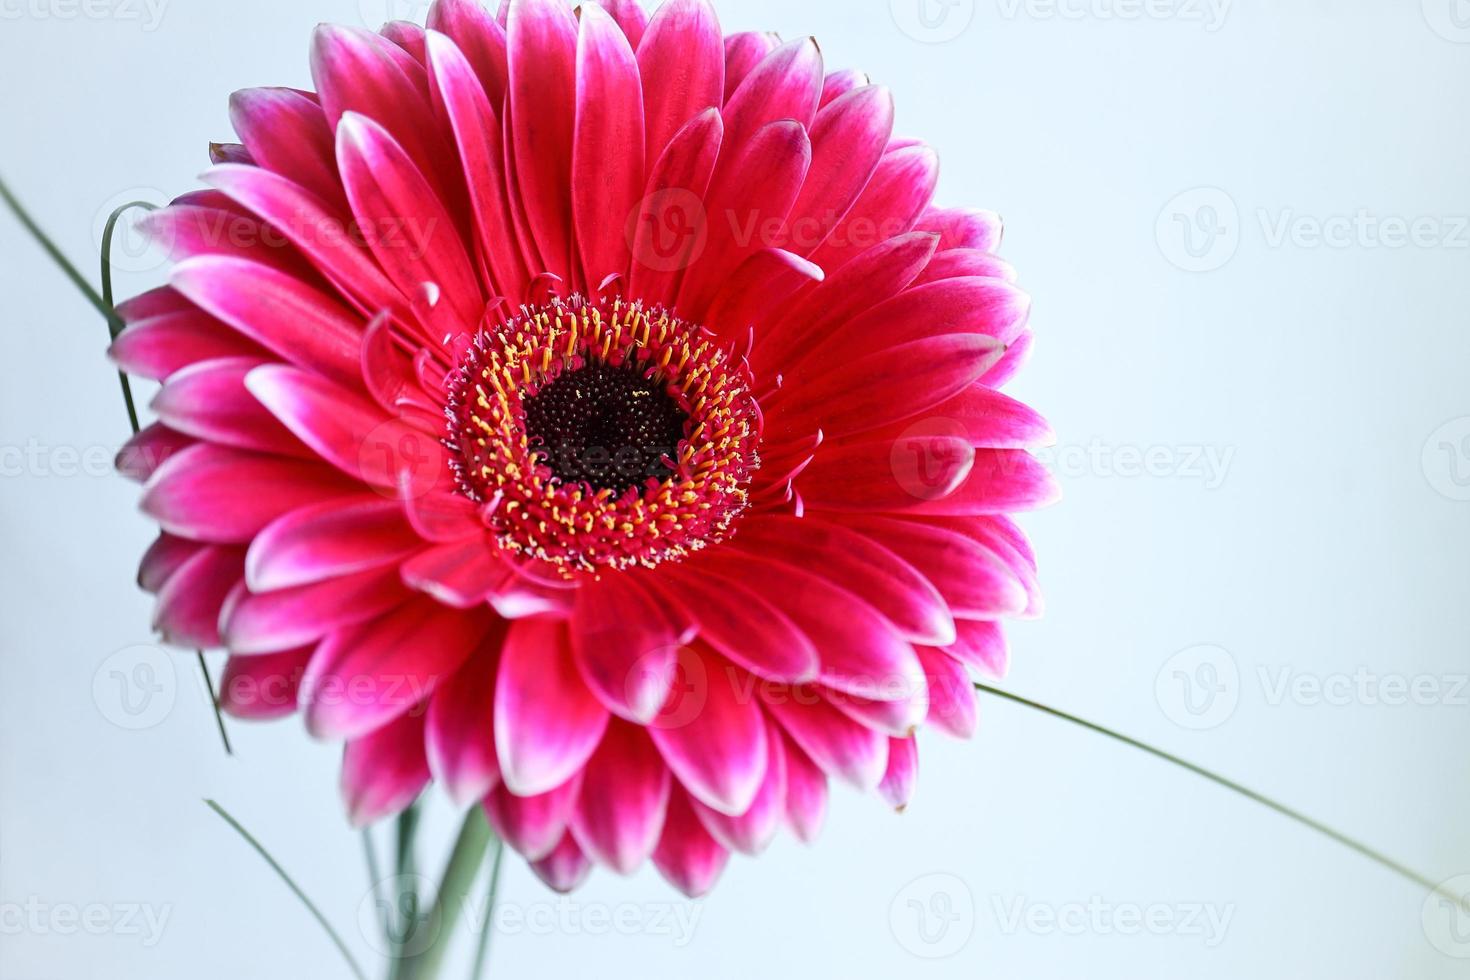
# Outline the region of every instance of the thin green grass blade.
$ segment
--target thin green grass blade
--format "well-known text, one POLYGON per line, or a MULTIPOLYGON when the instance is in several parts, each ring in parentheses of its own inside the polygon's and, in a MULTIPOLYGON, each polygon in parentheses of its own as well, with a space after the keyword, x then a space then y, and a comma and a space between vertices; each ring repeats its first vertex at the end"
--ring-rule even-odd
POLYGON ((297 897, 326 932, 345 960, 354 976, 360 980, 366 980, 365 974, 340 936, 315 905, 260 842, 243 827, 233 816, 214 800, 207 798, 204 802, 236 831, 269 865, 297 897))
POLYGON ((488 959, 490 936, 493 930, 493 919, 498 893, 498 886, 505 850, 503 842, 496 836, 491 845, 495 851, 489 877, 484 919, 469 980, 483 980, 488 959))
POLYGON ((1059 709, 977 681, 974 686, 977 690, 1065 721, 1129 746, 1192 773, 1270 809, 1344 846, 1404 879, 1435 894, 1443 896, 1470 914, 1470 900, 1452 893, 1441 884, 1347 835, 1290 807, 1230 779, 1159 748, 1059 709))

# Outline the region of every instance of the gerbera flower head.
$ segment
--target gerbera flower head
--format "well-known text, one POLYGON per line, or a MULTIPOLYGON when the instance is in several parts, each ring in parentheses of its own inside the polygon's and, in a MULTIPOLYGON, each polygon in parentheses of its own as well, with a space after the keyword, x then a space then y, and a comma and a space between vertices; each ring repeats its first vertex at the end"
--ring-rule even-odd
POLYGON ((1033 555, 1008 513, 1049 502, 1054 485, 1025 450, 1050 436, 1037 414, 999 391, 1029 350, 1028 302, 997 250, 1001 226, 993 213, 935 206, 936 154, 920 141, 894 137, 890 94, 855 71, 826 71, 815 41, 723 32, 706 0, 670 0, 649 18, 635 3, 513 0, 494 15, 469 0, 438 0, 425 27, 319 28, 310 53, 315 90, 246 89, 230 101, 239 143, 213 146, 207 185, 146 219, 176 258, 167 285, 128 301, 112 356, 125 370, 162 381, 153 423, 124 451, 122 469, 145 483, 143 509, 163 530, 141 564, 140 583, 157 594, 156 626, 169 642, 229 651, 221 702, 242 718, 303 712, 311 733, 346 742, 342 784, 352 821, 365 824, 405 808, 434 778, 460 803, 483 802, 496 829, 556 889, 573 888, 595 863, 628 873, 648 859, 691 895, 712 886, 731 851, 759 852, 783 824, 805 840, 817 833, 833 776, 904 806, 913 787, 921 723, 967 737, 976 723, 968 669, 1002 671, 1007 656, 998 621, 1039 612, 1033 555))

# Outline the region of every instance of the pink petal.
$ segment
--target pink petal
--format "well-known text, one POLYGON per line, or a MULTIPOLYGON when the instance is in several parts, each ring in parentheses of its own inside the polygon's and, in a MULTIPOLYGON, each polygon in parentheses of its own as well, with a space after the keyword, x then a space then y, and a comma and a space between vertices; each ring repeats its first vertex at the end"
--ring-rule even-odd
POLYGON ((178 263, 169 275, 172 286, 203 309, 285 359, 351 385, 360 377, 359 360, 361 322, 334 300, 269 266, 233 256, 200 256, 178 263))
POLYGON ((500 770, 507 790, 520 796, 532 796, 551 791, 581 770, 600 740, 608 723, 608 713, 589 692, 573 661, 564 624, 550 618, 518 619, 511 626, 502 650, 495 695, 494 728, 500 770))
POLYGON ((576 66, 577 84, 571 179, 572 209, 585 282, 590 285, 602 282, 610 274, 626 274, 629 264, 629 245, 625 230, 644 187, 644 111, 638 65, 628 41, 611 17, 594 3, 581 7, 576 66))
POLYGON ((194 438, 178 432, 160 423, 153 423, 143 428, 125 443, 113 463, 121 475, 136 482, 144 483, 151 479, 163 464, 183 451, 199 444, 194 438))
POLYGON ((396 567, 372 569, 295 587, 257 593, 240 590, 231 596, 220 614, 221 628, 226 644, 233 652, 251 654, 281 651, 315 641, 340 628, 373 619, 399 606, 412 594, 401 584, 396 567))
POLYGON ((822 57, 814 38, 806 37, 793 40, 773 50, 754 67, 730 96, 723 111, 727 137, 732 145, 741 146, 763 127, 778 120, 793 120, 802 127, 810 127, 817 111, 822 85, 822 57))
POLYGON ((265 349, 191 305, 186 309, 130 322, 109 348, 108 355, 119 368, 128 373, 155 380, 162 380, 198 361, 230 357, 269 357, 265 349))
POLYGON ((825 817, 828 791, 826 774, 788 737, 783 735, 786 766, 785 817, 794 834, 803 842, 810 843, 817 837, 825 817))
MULTIPOLYGON (((946 528, 893 518, 860 516, 850 520, 850 525, 900 556, 935 586, 955 616, 969 618, 999 618, 1018 614, 1026 608, 1028 595, 1020 580, 994 552, 967 536, 946 528)), ((930 645, 946 646, 950 638, 930 645)))
POLYGON ((1022 330, 1009 347, 1004 357, 980 379, 982 384, 995 388, 999 388, 1012 378, 1029 357, 1034 338, 1033 333, 1029 330, 1022 330))
POLYGON ((263 363, 259 358, 235 357, 199 361, 173 374, 152 400, 150 407, 162 423, 186 435, 238 449, 311 459, 315 456, 251 396, 244 385, 245 375, 263 363))
POLYGON ((359 495, 326 502, 288 513, 262 530, 250 545, 246 563, 246 580, 254 592, 264 592, 309 584, 352 573, 369 570, 399 560, 423 545, 403 516, 402 508, 394 501, 371 495, 359 495))
POLYGON ((767 710, 803 752, 825 773, 843 779, 862 790, 874 790, 882 779, 887 765, 888 737, 851 719, 820 698, 792 692, 783 696, 766 698, 767 710))
POLYGON ((891 92, 880 86, 868 86, 845 94, 818 112, 811 130, 812 163, 787 223, 793 251, 805 256, 815 252, 857 199, 871 178, 883 154, 893 126, 894 108, 891 92))
POLYGON ((431 33, 428 54, 432 71, 435 56, 432 32, 446 35, 472 68, 489 106, 497 110, 504 104, 508 81, 507 44, 503 28, 477 0, 436 0, 428 14, 427 25, 431 33))
POLYGON ((632 243, 629 293, 649 303, 674 304, 685 270, 702 256, 708 245, 709 229, 708 214, 704 203, 708 184, 721 145, 722 125, 718 110, 711 108, 695 116, 672 137, 666 149, 650 168, 647 185, 629 230, 632 243))
POLYGON ((347 208, 336 167, 331 128, 319 103, 304 93, 285 88, 253 88, 235 92, 230 99, 230 116, 232 124, 256 164, 265 170, 287 177, 321 199, 335 214, 346 215, 347 208))
POLYGON ((878 700, 903 700, 923 687, 922 671, 910 644, 865 600, 827 581, 819 569, 806 569, 747 554, 728 556, 724 548, 719 555, 710 554, 711 567, 721 575, 758 583, 761 594, 788 616, 817 647, 820 663, 820 683, 831 688, 878 700))
POLYGON ((759 372, 779 371, 810 342, 818 342, 859 314, 898 294, 909 285, 931 259, 937 240, 931 233, 911 233, 887 240, 866 250, 805 294, 776 321, 759 332, 752 362, 759 372))
POLYGON ((426 729, 426 749, 430 769, 454 802, 462 806, 484 797, 500 780, 493 726, 494 692, 502 637, 493 631, 451 678, 437 688, 430 701, 426 729))
MULTIPOLYGON (((479 81, 460 49, 432 31, 428 38, 430 72, 436 106, 449 121, 466 178, 481 253, 490 267, 492 288, 507 296, 518 295, 519 284, 529 278, 517 240, 508 192, 501 127, 479 81)), ((453 6, 474 6, 467 0, 461 0, 453 6)))
POLYGON ((732 271, 748 256, 771 243, 762 238, 778 232, 799 191, 811 159, 809 139, 801 125, 788 119, 770 123, 744 141, 735 141, 727 131, 724 145, 740 149, 731 162, 718 164, 705 199, 710 238, 702 256, 691 266, 681 289, 678 307, 684 315, 701 319, 710 301, 732 271))
POLYGON ((902 811, 909 803, 916 783, 918 759, 915 741, 911 738, 901 739, 890 739, 887 769, 878 788, 879 795, 897 810, 902 811))
POLYGON ((962 439, 944 434, 921 435, 897 441, 857 442, 823 448, 799 480, 799 490, 811 509, 849 512, 907 510, 925 501, 945 499, 964 483, 974 464, 976 450, 962 439))
POLYGON ((675 135, 695 116, 709 107, 718 107, 723 103, 724 67, 723 43, 717 15, 707 0, 668 0, 655 13, 637 50, 638 67, 642 82, 646 121, 645 158, 651 163, 659 158, 675 135))
POLYGON ((910 641, 943 646, 955 636, 953 620, 944 595, 885 538, 867 537, 842 525, 814 517, 763 516, 746 519, 732 547, 784 562, 788 565, 815 570, 830 583, 863 598, 910 641))
POLYGON ((398 489, 402 476, 410 476, 415 494, 452 485, 443 447, 433 437, 399 419, 387 417, 379 407, 358 394, 317 375, 285 365, 269 365, 252 371, 244 384, 273 415, 320 456, 348 476, 384 489, 398 489))
POLYGON ((1055 441, 1055 434, 1043 417, 1029 406, 983 385, 976 384, 968 386, 952 397, 927 409, 920 417, 903 421, 885 428, 874 436, 900 436, 903 430, 918 424, 935 424, 958 435, 962 435, 977 447, 1000 448, 1022 448, 1052 445, 1055 441))
POLYGON ((182 647, 210 648, 221 646, 218 628, 221 607, 227 595, 243 577, 243 550, 236 548, 213 546, 204 548, 181 564, 159 591, 153 624, 165 642, 182 647))
POLYGON ((545 793, 532 796, 515 796, 502 784, 495 787, 485 799, 486 812, 496 833, 529 861, 537 861, 549 855, 564 838, 579 793, 581 780, 580 773, 563 784, 545 793))
POLYGON ((453 673, 484 637, 490 625, 491 613, 448 609, 429 599, 412 599, 380 618, 340 629, 325 639, 314 656, 303 684, 312 694, 307 711, 307 729, 320 738, 353 738, 384 725, 426 699, 440 682, 453 673))
POLYGON ((571 640, 578 667, 592 692, 614 713, 635 722, 648 723, 665 703, 672 681, 680 637, 666 612, 624 573, 578 589, 571 621, 571 640))
POLYGON ((696 626, 700 639, 718 652, 763 678, 780 682, 797 683, 814 679, 818 670, 817 650, 792 620, 763 598, 758 590, 732 578, 711 577, 704 570, 696 571, 671 566, 667 574, 652 580, 665 602, 679 607, 696 626))
POLYGON ((937 253, 917 281, 923 283, 955 278, 976 276, 1001 279, 1013 283, 1017 277, 1016 270, 1006 261, 990 253, 970 248, 954 248, 937 253))
POLYGON ((652 854, 662 830, 671 786, 669 771, 646 733, 636 726, 614 719, 586 767, 571 826, 579 845, 596 861, 622 874, 630 874, 652 854))
POLYGON ((844 69, 828 73, 824 79, 820 103, 820 107, 824 108, 839 97, 851 91, 872 84, 869 76, 860 71, 852 69, 844 69))
POLYGON ((689 647, 680 650, 678 672, 670 700, 647 728, 650 736, 673 773, 691 794, 711 808, 727 814, 742 814, 750 807, 765 778, 767 766, 766 724, 755 698, 756 680, 713 654, 705 654, 689 647))
POLYGON ((727 102, 756 66, 781 44, 779 37, 772 32, 739 32, 724 38, 724 83, 723 98, 715 101, 717 105, 727 102))
POLYGON ((928 648, 919 648, 918 653, 925 670, 929 691, 929 709, 926 720, 939 729, 958 738, 967 739, 974 734, 977 724, 975 689, 962 662, 940 651, 928 648))
POLYGON ((348 807, 350 821, 354 827, 363 827, 404 810, 417 798, 427 784, 430 774, 424 752, 424 719, 421 711, 406 712, 396 719, 349 742, 345 750, 341 778, 341 790, 348 807))
POLYGON ((402 576, 405 584, 429 595, 445 605, 465 609, 481 604, 509 578, 514 579, 509 566, 500 560, 497 547, 487 536, 478 536, 451 543, 430 547, 403 563, 402 576))
POLYGON ((296 711, 299 686, 313 648, 307 647, 275 654, 229 657, 219 683, 219 703, 222 710, 233 717, 248 720, 271 720, 291 715, 296 711))
POLYGON ((823 246, 809 257, 831 273, 845 262, 883 240, 910 232, 932 197, 938 176, 938 157, 931 148, 921 145, 889 150, 883 157, 868 184, 823 246))
POLYGON ((343 114, 336 131, 338 161, 353 212, 374 256, 401 293, 412 296, 424 283, 434 283, 443 291, 441 300, 463 330, 477 327, 486 302, 450 213, 404 149, 382 125, 354 111, 343 114))
POLYGON ((360 311, 374 311, 386 308, 407 309, 403 296, 382 273, 370 254, 353 240, 354 231, 318 197, 286 177, 255 167, 225 165, 206 170, 201 179, 260 216, 295 246, 342 292, 353 299, 360 311))
POLYGON ((962 663, 975 668, 997 678, 1003 678, 1008 671, 1009 652, 1001 624, 991 621, 961 621, 957 623, 958 640, 942 650, 947 654, 962 663))
POLYGON ((529 223, 547 271, 570 283, 571 231, 571 165, 576 97, 576 69, 577 27, 569 8, 559 0, 512 0, 509 6, 508 35, 510 153, 514 158, 516 174, 529 223))
POLYGON ((144 513, 156 519, 166 531, 198 540, 221 543, 247 543, 269 523, 288 511, 352 493, 354 484, 320 463, 255 454, 202 442, 169 456, 149 480, 140 506, 144 513))
POLYGON ((638 0, 595 0, 596 4, 606 10, 611 16, 634 50, 638 48, 642 37, 648 25, 648 17, 638 0))
MULTIPOLYGON (((910 342, 884 351, 808 365, 789 376, 786 387, 767 402, 766 409, 771 437, 821 431, 836 438, 833 443, 851 441, 843 438, 860 434, 863 442, 903 443, 933 436, 963 442, 962 431, 941 419, 902 426, 897 437, 868 432, 917 417, 974 384, 1006 351, 999 341, 984 334, 952 334, 910 342), (893 378, 904 378, 905 398, 890 397, 893 378)), ((839 448, 829 443, 823 450, 829 455, 839 448)), ((912 447, 905 444, 894 453, 909 453, 912 447)))
POLYGON ((666 879, 687 896, 694 898, 704 895, 714 886, 728 861, 729 852, 715 841, 695 814, 692 802, 680 786, 674 786, 669 800, 666 819, 658 845, 652 856, 653 862, 666 879))
POLYGON ((146 592, 157 593, 174 573, 191 558, 207 546, 162 532, 147 550, 140 564, 137 583, 146 592))
POLYGON ((994 253, 1000 245, 1002 234, 1002 220, 995 212, 976 209, 952 208, 946 209, 930 208, 919 219, 917 227, 941 234, 941 249, 971 248, 994 253))
POLYGON ((571 892, 584 881, 591 869, 591 863, 571 834, 567 832, 553 850, 543 858, 531 862, 531 868, 548 887, 560 893, 571 892))
POLYGON ((1060 498, 1060 490, 1050 472, 1031 455, 1021 450, 975 449, 973 465, 962 482, 949 493, 927 498, 911 497, 909 501, 894 500, 895 509, 917 514, 945 516, 968 516, 1010 513, 1047 506, 1060 498))
POLYGON ((715 295, 705 316, 704 325, 723 337, 739 337, 744 332, 753 330, 759 333, 773 320, 776 314, 801 287, 821 281, 824 275, 821 269, 792 252, 777 248, 765 248, 752 254, 736 268, 715 295))
POLYGON ((786 763, 783 741, 779 729, 774 729, 764 743, 766 754, 763 777, 757 793, 746 808, 733 815, 708 807, 696 798, 692 802, 697 815, 713 837, 726 848, 753 856, 762 852, 773 840, 785 813, 786 763))

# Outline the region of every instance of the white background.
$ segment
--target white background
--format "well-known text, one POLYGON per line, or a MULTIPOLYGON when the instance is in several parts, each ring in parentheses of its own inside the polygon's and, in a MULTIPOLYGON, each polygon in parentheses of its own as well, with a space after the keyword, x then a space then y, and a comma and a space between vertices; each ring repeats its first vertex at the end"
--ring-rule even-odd
MULTIPOLYGON (((1042 557, 1049 615, 1016 630, 1010 688, 1113 725, 1244 780, 1442 879, 1470 871, 1470 708, 1458 680, 1469 670, 1470 432, 1469 230, 1470 12, 1443 0, 1238 0, 1223 10, 1190 0, 950 0, 919 21, 917 0, 725 0, 725 28, 817 34, 831 67, 860 66, 896 91, 901 132, 929 139, 943 154, 942 202, 999 209, 1009 224, 1004 250, 1035 297, 1036 354, 1015 388, 1056 423, 1064 502, 1025 520, 1042 557), (1428 704, 1391 704, 1395 678, 1439 689, 1428 704), (1328 682, 1331 698, 1280 692, 1299 677, 1328 682), (1225 687, 1213 703, 1181 684, 1213 677, 1225 687), (1420 219, 1420 242, 1397 246, 1396 223, 1420 219)), ((685 904, 650 870, 626 881, 600 872, 563 907, 516 861, 508 862, 502 900, 539 925, 504 924, 493 938, 491 976, 1098 978, 1463 978, 1447 916, 1418 889, 1264 809, 1119 745, 1018 707, 987 700, 973 744, 926 740, 920 791, 905 815, 839 791, 822 840, 809 849, 783 838, 760 860, 736 859, 708 901, 685 904), (1155 907, 1155 929, 1126 929, 1104 914, 1155 907), (617 913, 626 927, 600 931, 597 916, 617 913)), ((117 651, 149 642, 149 603, 131 581, 150 534, 131 486, 97 466, 127 435, 101 323, 6 215, 0 215, 0 535, 0 978, 343 977, 338 955, 274 876, 200 801, 218 797, 270 846, 367 960, 373 953, 356 922, 367 884, 358 838, 347 830, 335 792, 337 749, 309 743, 296 722, 232 727, 237 757, 224 758, 190 658, 143 652, 163 690, 138 717, 119 704, 117 651), (168 916, 160 937, 127 916, 134 906, 168 916), (68 924, 91 907, 98 935, 68 924)), ((0 0, 0 169, 68 253, 94 274, 93 224, 119 199, 168 197, 193 187, 210 139, 229 139, 226 95, 249 84, 309 85, 307 43, 315 21, 361 22, 357 0, 169 0, 157 20, 136 0, 0 0)), ((428 862, 436 868, 455 818, 436 810, 428 862)), ((120 283, 123 296, 159 281, 147 256, 120 283)), ((367 19, 385 20, 387 0, 367 0, 367 19)))

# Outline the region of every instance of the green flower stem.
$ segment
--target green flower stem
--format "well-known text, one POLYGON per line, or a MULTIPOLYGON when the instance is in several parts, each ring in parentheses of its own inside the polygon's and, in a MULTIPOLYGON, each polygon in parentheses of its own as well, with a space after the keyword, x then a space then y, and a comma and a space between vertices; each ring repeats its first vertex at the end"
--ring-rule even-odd
MULTIPOLYGON (((405 965, 402 975, 406 980, 436 980, 455 934, 454 925, 462 920, 466 897, 475 880, 494 835, 482 809, 477 806, 471 808, 464 821, 438 887, 432 908, 423 926, 429 942, 421 953, 404 961, 405 965)), ((485 929, 489 928, 488 909, 485 929)))
POLYGON ((505 850, 503 842, 497 837, 492 843, 494 856, 488 881, 488 891, 485 909, 485 916, 479 938, 470 980, 481 980, 485 975, 485 968, 488 960, 489 942, 492 931, 493 916, 496 905, 499 881, 505 850))

